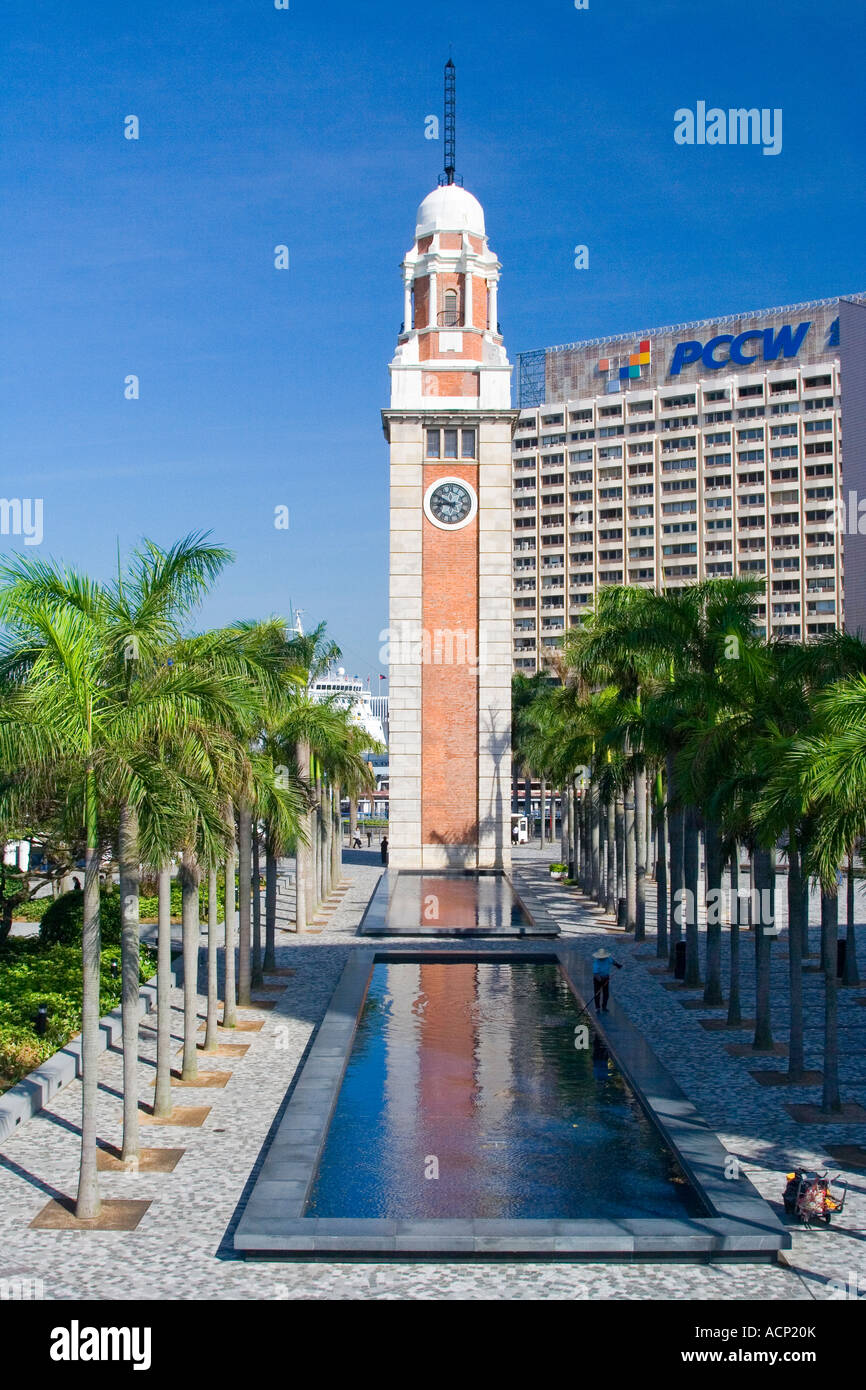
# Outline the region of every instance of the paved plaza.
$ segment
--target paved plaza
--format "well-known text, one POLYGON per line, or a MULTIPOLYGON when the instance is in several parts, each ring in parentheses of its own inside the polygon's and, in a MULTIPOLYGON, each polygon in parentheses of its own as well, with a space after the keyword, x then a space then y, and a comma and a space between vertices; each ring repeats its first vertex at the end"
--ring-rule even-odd
MULTIPOLYGON (((275 1008, 243 1010, 238 1017, 262 1026, 221 1040, 250 1046, 243 1056, 202 1056, 200 1070, 230 1073, 226 1086, 179 1089, 176 1104, 210 1108, 200 1127, 142 1126, 142 1144, 185 1150, 172 1172, 100 1173, 102 1196, 151 1202, 134 1232, 32 1230, 29 1223, 53 1196, 74 1196, 79 1146, 80 1087, 74 1082, 4 1144, 0 1158, 0 1278, 41 1279, 46 1299, 277 1299, 292 1298, 465 1299, 648 1299, 802 1300, 838 1298, 841 1285, 866 1296, 866 1173, 833 1163, 826 1146, 866 1143, 866 1126, 846 1123, 798 1125, 785 1106, 821 1098, 815 1087, 763 1087, 750 1072, 784 1067, 785 1058, 729 1055, 730 1034, 705 1031, 700 1020, 719 1016, 719 1011, 682 1007, 700 992, 667 989, 671 976, 654 974, 654 941, 638 946, 576 892, 551 882, 545 865, 556 855, 528 847, 516 852, 515 879, 527 902, 541 904, 556 917, 564 938, 589 956, 602 939, 624 967, 612 981, 618 1001, 764 1197, 779 1208, 784 1171, 790 1166, 828 1167, 850 1181, 846 1211, 830 1230, 794 1231, 794 1245, 779 1266, 538 1262, 532 1263, 246 1261, 233 1255, 231 1238, 272 1129, 349 953, 358 944, 357 925, 382 870, 375 851, 347 852, 341 893, 317 934, 278 934, 278 967, 295 973, 268 980, 275 1008)), ((843 1099, 866 1104, 865 988, 839 990, 843 1099)), ((121 1054, 113 1049, 103 1056, 100 1071, 100 1136, 107 1143, 120 1143, 121 1054)), ((805 972, 807 1067, 820 1068, 822 979, 818 973, 805 972)), ((773 949, 774 1036, 785 1041, 786 939, 784 931, 773 949)), ((155 1036, 150 1018, 141 1029, 140 1083, 142 1100, 149 1103, 155 1069, 155 1036)), ((755 1013, 750 936, 742 934, 743 1015, 755 1013)), ((485 941, 485 948, 513 954, 538 949, 530 943, 485 941)), ((181 991, 174 991, 174 1034, 181 1047, 181 991)), ((816 901, 812 913, 814 950, 818 937, 816 901)), ((655 922, 650 884, 647 923, 655 922)), ((460 941, 441 943, 441 950, 461 949, 460 941)), ((861 926, 859 944, 863 960, 866 932, 861 926)), ((748 1031, 732 1040, 749 1043, 748 1031)))

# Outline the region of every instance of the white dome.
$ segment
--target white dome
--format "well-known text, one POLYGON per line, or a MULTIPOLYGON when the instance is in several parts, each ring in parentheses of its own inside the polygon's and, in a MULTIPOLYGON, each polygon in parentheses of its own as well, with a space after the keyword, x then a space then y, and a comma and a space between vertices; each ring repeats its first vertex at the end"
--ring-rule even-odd
POLYGON ((416 240, 423 236, 439 231, 468 232, 482 237, 486 235, 483 209, 477 199, 460 185, 439 185, 422 202, 417 212, 416 240))

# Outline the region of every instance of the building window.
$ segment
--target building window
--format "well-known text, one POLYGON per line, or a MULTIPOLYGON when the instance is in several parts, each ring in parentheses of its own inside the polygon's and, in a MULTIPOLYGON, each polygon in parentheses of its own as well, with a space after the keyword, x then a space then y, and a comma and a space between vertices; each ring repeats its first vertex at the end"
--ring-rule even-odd
MULTIPOLYGON (((426 429, 426 458, 431 459, 474 459, 476 455, 476 430, 472 428, 454 429, 426 429)), ((534 462, 526 459, 527 463, 534 462)))

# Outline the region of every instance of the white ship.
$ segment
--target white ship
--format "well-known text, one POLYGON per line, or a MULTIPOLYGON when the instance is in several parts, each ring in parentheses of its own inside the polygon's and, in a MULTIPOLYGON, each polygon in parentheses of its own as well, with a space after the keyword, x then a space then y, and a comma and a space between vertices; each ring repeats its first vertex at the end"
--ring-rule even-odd
POLYGON ((351 722, 370 735, 371 744, 387 745, 387 696, 374 697, 358 676, 346 676, 345 668, 339 668, 334 672, 330 672, 314 681, 309 688, 311 697, 320 703, 330 699, 338 707, 349 711, 351 722))

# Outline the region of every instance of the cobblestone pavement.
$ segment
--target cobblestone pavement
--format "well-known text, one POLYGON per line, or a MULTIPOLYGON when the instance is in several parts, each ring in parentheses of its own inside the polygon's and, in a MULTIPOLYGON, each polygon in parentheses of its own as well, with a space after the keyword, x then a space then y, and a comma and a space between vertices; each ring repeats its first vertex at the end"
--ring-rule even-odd
MULTIPOLYGON (((376 851, 347 852, 343 875, 349 889, 319 934, 278 933, 278 966, 294 968, 273 1011, 254 1010, 241 1016, 262 1021, 262 1031, 236 1035, 231 1041, 250 1043, 246 1056, 202 1058, 201 1069, 231 1072, 226 1088, 179 1089, 176 1104, 211 1107, 201 1128, 142 1127, 142 1143, 186 1150, 173 1173, 100 1173, 102 1197, 147 1199, 151 1203, 135 1232, 31 1231, 29 1223, 51 1197, 76 1192, 81 1089, 76 1081, 6 1142, 0 1156, 0 1277, 41 1278, 48 1299, 331 1299, 819 1299, 839 1296, 843 1284, 866 1295, 866 1174, 850 1170, 851 1196, 837 1227, 797 1233, 786 1266, 582 1263, 344 1262, 259 1262, 237 1259, 230 1238, 276 1117, 349 952, 358 944, 357 924, 381 871, 376 851)), ((730 1036, 705 1032, 698 1021, 714 1012, 682 1009, 680 994, 662 987, 669 977, 652 975, 653 942, 637 947, 629 937, 610 935, 610 922, 573 891, 550 882, 546 856, 529 847, 518 851, 514 872, 521 889, 553 911, 566 938, 590 955, 602 938, 626 968, 615 974, 614 987, 625 1010, 767 1199, 779 1205, 783 1172, 793 1162, 839 1170, 825 1150, 829 1143, 866 1143, 866 1125, 796 1125, 783 1107, 792 1100, 814 1100, 815 1088, 762 1088, 749 1071, 784 1065, 784 1059, 733 1058, 724 1050, 730 1036)), ((840 991, 843 1098, 866 1103, 863 991, 840 991)), ((101 1060, 100 1134, 108 1143, 121 1140, 121 1055, 112 1049, 101 1060)), ((807 974, 807 1064, 820 1067, 820 977, 807 974)), ((785 934, 774 947, 775 1036, 785 1040, 785 934)), ((149 1101, 155 1066, 155 1036, 149 1023, 141 1028, 140 1082, 142 1098, 149 1101)), ((747 936, 743 940, 743 1013, 754 1012, 747 936)), ((181 993, 174 991, 174 1032, 180 1049, 181 993)), ((526 951, 532 947, 505 941, 495 949, 526 951)))

